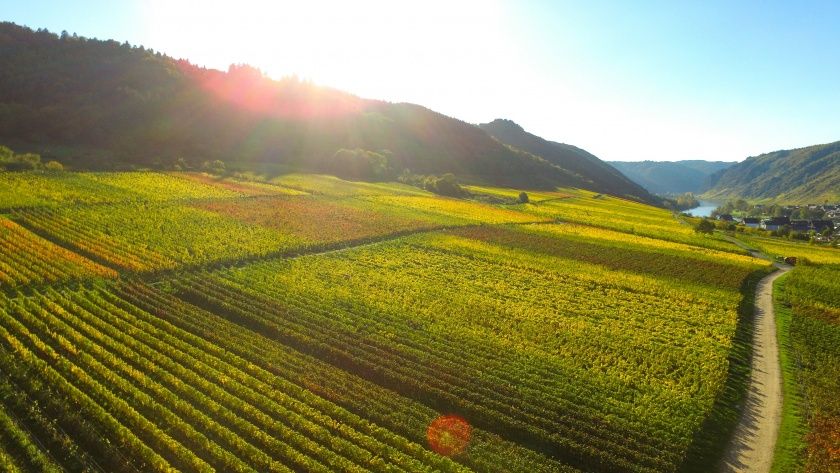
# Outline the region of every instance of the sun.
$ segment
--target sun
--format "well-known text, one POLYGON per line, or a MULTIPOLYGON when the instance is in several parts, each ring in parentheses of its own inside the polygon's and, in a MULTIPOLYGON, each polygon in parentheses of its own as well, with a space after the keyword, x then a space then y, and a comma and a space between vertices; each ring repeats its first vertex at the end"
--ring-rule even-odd
POLYGON ((498 77, 508 73, 510 60, 506 18, 501 4, 491 1, 446 2, 437 0, 415 3, 380 1, 341 2, 319 1, 277 2, 250 0, 232 2, 214 1, 202 2, 199 8, 194 3, 153 0, 143 10, 143 24, 152 45, 173 56, 187 58, 194 63, 223 70, 233 63, 249 63, 275 79, 291 75, 367 97, 421 103, 433 107, 437 104, 467 102, 482 106, 491 90, 483 91, 484 83, 472 79, 477 76, 498 77))

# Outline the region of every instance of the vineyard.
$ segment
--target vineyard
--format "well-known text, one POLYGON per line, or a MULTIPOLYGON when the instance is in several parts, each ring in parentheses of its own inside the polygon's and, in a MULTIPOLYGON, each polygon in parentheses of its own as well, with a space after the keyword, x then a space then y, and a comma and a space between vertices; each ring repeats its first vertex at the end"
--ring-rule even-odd
POLYGON ((753 247, 757 248, 772 257, 783 257, 794 256, 803 261, 818 264, 828 264, 835 265, 840 264, 840 250, 828 246, 811 244, 804 242, 791 241, 778 238, 739 235, 739 238, 743 240, 753 247))
MULTIPOLYGON (((348 471, 681 472, 729 385, 731 356, 742 321, 746 282, 767 271, 767 264, 717 236, 700 236, 668 211, 574 189, 530 193, 530 203, 515 203, 519 190, 469 187, 477 197, 453 200, 397 183, 357 183, 326 176, 290 174, 262 181, 188 173, 0 173, 0 207, 8 212, 0 220, 0 440, 0 469, 11 471, 348 471)), ((811 290, 793 276, 785 289, 796 310, 836 325, 836 299, 806 299, 811 290)), ((711 462, 719 452, 703 451, 711 462)))
POLYGON ((782 342, 782 365, 784 369, 785 409, 776 457, 778 471, 807 472, 840 471, 840 401, 836 395, 840 390, 840 314, 840 265, 799 266, 777 283, 776 308, 779 315, 779 337, 782 342))
MULTIPOLYGON (((544 194, 536 194, 536 199, 532 202, 510 206, 510 208, 540 217, 562 222, 576 223, 659 239, 725 251, 734 251, 733 246, 716 235, 698 235, 691 227, 675 219, 669 211, 606 195, 596 194, 588 191, 567 189, 560 193, 544 194)), ((490 195, 498 195, 498 192, 490 192, 490 195)))
POLYGON ((93 262, 68 250, 37 237, 10 220, 0 217, 0 287, 14 287, 22 285, 52 283, 94 277, 116 277, 116 272, 93 262))

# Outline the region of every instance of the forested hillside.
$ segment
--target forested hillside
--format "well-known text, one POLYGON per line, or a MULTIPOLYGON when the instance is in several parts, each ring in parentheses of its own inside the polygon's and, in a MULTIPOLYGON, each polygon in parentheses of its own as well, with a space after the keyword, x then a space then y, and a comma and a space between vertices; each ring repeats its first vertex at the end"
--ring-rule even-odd
POLYGON ((783 150, 752 157, 713 176, 713 186, 705 195, 709 198, 719 199, 737 197, 761 200, 774 200, 793 203, 820 203, 826 201, 835 202, 840 201, 840 141, 832 143, 791 150, 783 150))
POLYGON ((652 161, 630 162, 609 162, 616 168, 629 178, 651 192, 657 194, 681 194, 689 192, 697 194, 703 192, 709 188, 711 175, 733 165, 733 163, 716 161, 692 160, 685 160, 681 161, 652 161))
POLYGON ((498 119, 491 122, 480 125, 482 129, 502 142, 514 147, 542 157, 551 163, 575 173, 582 182, 581 187, 588 189, 650 202, 655 200, 646 190, 626 177, 620 172, 610 165, 584 150, 571 145, 549 141, 527 132, 517 124, 510 120, 498 119))
POLYGON ((296 168, 328 172, 348 178, 371 179, 393 178, 406 171, 422 174, 455 173, 459 178, 488 183, 545 188, 560 185, 583 187, 587 183, 574 173, 527 152, 518 151, 495 140, 479 128, 419 106, 369 100, 292 78, 274 81, 249 66, 233 66, 226 72, 201 68, 140 47, 30 29, 5 22, 0 25, 0 141, 22 151, 34 151, 79 168, 117 168, 132 165, 160 167, 194 167, 207 160, 220 160, 253 168, 257 164, 272 169, 296 168))

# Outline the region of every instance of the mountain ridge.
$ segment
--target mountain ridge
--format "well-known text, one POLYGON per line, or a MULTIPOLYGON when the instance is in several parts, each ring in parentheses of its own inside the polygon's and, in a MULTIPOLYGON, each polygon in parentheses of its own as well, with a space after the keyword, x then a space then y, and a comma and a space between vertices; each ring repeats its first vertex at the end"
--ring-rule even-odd
POLYGON ((674 195, 688 193, 700 194, 709 188, 711 175, 734 164, 729 162, 699 160, 653 161, 626 162, 614 161, 608 162, 629 178, 654 194, 667 195, 674 195))
POLYGON ((497 119, 487 123, 480 124, 479 127, 498 140, 509 145, 541 157, 552 163, 578 175, 584 181, 580 187, 592 190, 648 202, 657 202, 656 198, 643 188, 629 179, 611 165, 582 149, 573 145, 551 141, 530 133, 513 121, 508 119, 497 119))
POLYGON ((478 127, 416 104, 396 103, 367 99, 293 78, 270 80, 254 67, 233 64, 226 72, 204 68, 140 47, 114 41, 55 34, 7 23, 0 23, 0 62, 0 141, 25 151, 70 150, 58 158, 76 168, 101 169, 135 167, 199 166, 202 161, 219 160, 248 167, 271 166, 333 173, 341 177, 361 179, 392 179, 403 172, 440 175, 449 172, 468 180, 512 187, 550 189, 559 186, 586 187, 586 183, 576 173, 535 154, 512 147, 492 138, 478 127))
POLYGON ((712 186, 702 195, 707 198, 719 200, 723 199, 740 198, 759 201, 773 201, 791 203, 805 203, 840 202, 840 141, 823 144, 788 150, 781 150, 750 157, 744 161, 712 176, 712 186))

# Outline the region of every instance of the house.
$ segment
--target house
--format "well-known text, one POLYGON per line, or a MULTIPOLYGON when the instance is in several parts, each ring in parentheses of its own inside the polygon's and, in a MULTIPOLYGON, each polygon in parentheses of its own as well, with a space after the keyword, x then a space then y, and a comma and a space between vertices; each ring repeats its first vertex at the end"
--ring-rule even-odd
POLYGON ((760 219, 756 217, 744 217, 741 221, 742 224, 750 228, 759 228, 760 224, 760 219))
POLYGON ((760 228, 767 230, 773 231, 778 230, 783 226, 790 225, 790 221, 789 217, 772 217, 774 218, 765 219, 761 221, 760 228))
POLYGON ((827 228, 829 229, 833 229, 833 222, 830 220, 817 220, 815 219, 810 222, 811 229, 817 232, 820 232, 827 228))
POLYGON ((811 228, 811 223, 807 220, 791 220, 790 226, 792 231, 799 232, 808 232, 811 228))

